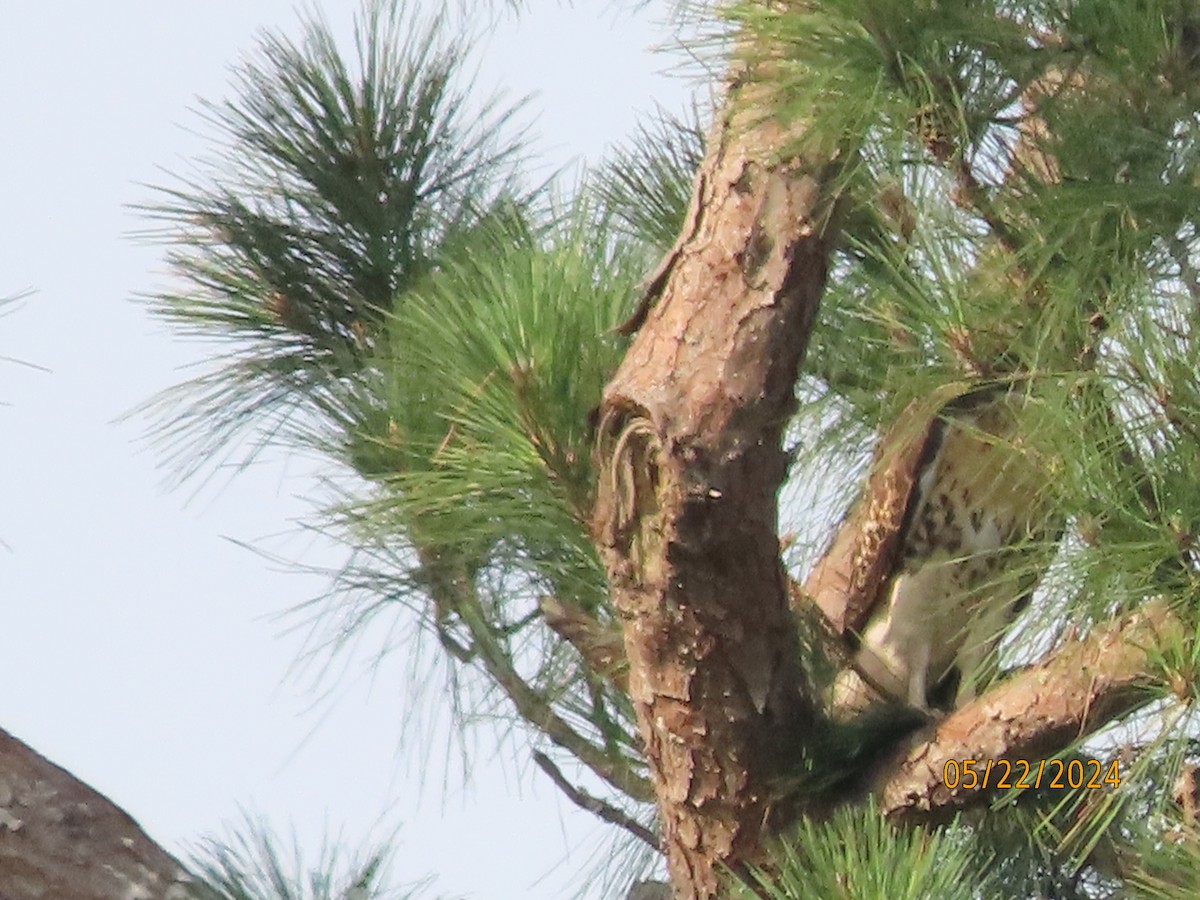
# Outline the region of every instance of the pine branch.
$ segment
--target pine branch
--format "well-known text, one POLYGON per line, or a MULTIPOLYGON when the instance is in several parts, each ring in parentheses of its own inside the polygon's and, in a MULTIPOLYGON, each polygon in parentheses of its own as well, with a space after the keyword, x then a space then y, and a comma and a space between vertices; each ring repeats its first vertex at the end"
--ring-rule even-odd
POLYGON ((629 327, 641 326, 604 395, 597 433, 597 457, 600 462, 594 532, 624 628, 632 700, 658 796, 663 843, 677 896, 720 896, 720 869, 738 870, 760 852, 771 778, 784 766, 784 758, 811 730, 814 710, 801 685, 798 639, 788 613, 776 532, 776 497, 787 466, 781 431, 795 407, 795 380, 807 347, 837 234, 836 182, 846 150, 820 157, 785 154, 795 134, 761 118, 765 97, 751 85, 732 87, 696 182, 700 214, 653 281, 645 317, 635 317, 629 327))
POLYGON ((1187 291, 1192 301, 1194 310, 1200 313, 1200 272, 1191 261, 1192 251, 1188 241, 1176 236, 1169 244, 1168 254, 1178 267, 1177 276, 1187 291))
POLYGON ((573 728, 555 712, 550 701, 526 681, 515 668, 511 658, 499 644, 473 589, 463 586, 453 598, 435 598, 435 605, 440 609, 453 609, 471 637, 471 652, 493 680, 505 693, 522 719, 543 733, 555 744, 571 753, 601 779, 632 799, 642 802, 653 802, 654 791, 648 781, 635 773, 623 759, 616 759, 603 748, 598 747, 573 728))
POLYGON ((578 806, 605 821, 625 829, 657 851, 659 847, 658 837, 650 830, 620 810, 570 783, 552 760, 540 751, 535 751, 533 755, 534 761, 569 799, 578 806))
POLYGON ((608 627, 577 604, 551 597, 543 597, 538 604, 546 625, 574 647, 587 667, 597 677, 609 680, 622 692, 628 692, 628 669, 625 659, 623 640, 619 628, 608 627))
POLYGON ((1067 642, 1049 658, 1015 676, 938 723, 932 737, 918 737, 880 767, 872 782, 883 813, 894 822, 914 824, 945 822, 956 812, 986 801, 990 795, 980 790, 948 789, 944 779, 945 766, 954 760, 1040 760, 1143 704, 1150 695, 1144 690, 1152 681, 1152 661, 1161 650, 1180 640, 1183 625, 1164 602, 1155 600, 1141 610, 1095 630, 1086 638, 1067 642))
POLYGON ((359 379, 376 361, 372 353, 405 295, 513 193, 511 180, 523 140, 504 136, 520 104, 503 109, 495 99, 469 107, 461 76, 471 42, 442 15, 423 21, 407 4, 389 0, 368 0, 356 20, 353 47, 342 47, 320 14, 305 15, 303 40, 264 32, 255 53, 234 69, 234 96, 222 102, 200 101, 200 113, 213 133, 217 161, 201 160, 193 176, 171 178, 177 185, 154 187, 156 200, 136 207, 150 223, 142 237, 168 244, 167 261, 182 286, 148 296, 151 311, 187 335, 229 342, 220 367, 161 394, 141 407, 160 420, 155 430, 162 441, 178 446, 181 476, 209 467, 247 431, 255 437, 246 458, 280 438, 324 439, 341 421, 329 414, 347 379, 359 379))

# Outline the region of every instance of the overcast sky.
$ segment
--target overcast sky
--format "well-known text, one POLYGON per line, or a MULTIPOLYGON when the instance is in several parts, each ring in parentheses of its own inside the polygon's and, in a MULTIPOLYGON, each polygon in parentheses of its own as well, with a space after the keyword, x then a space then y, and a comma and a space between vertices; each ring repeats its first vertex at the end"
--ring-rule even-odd
MULTIPOLYGON (((202 351, 169 334, 132 299, 167 283, 159 249, 128 238, 141 223, 124 205, 151 199, 143 183, 161 183, 207 147, 194 101, 228 96, 230 65, 252 49, 260 28, 297 33, 298 14, 290 0, 210 0, 205 4, 134 0, 27 2, 7 3, 0 38, 0 110, 0 296, 33 291, 0 319, 0 355, 44 367, 45 371, 0 361, 0 425, 5 463, 0 471, 0 590, 5 677, 0 725, 123 806, 153 837, 174 852, 238 819, 242 807, 296 837, 312 857, 327 833, 350 846, 398 830, 397 881, 435 875, 434 893, 489 898, 564 898, 607 832, 587 814, 575 810, 509 745, 497 755, 487 732, 477 735, 470 786, 444 767, 441 744, 422 754, 402 748, 401 719, 409 692, 407 661, 390 657, 371 670, 364 652, 323 701, 312 692, 311 668, 290 675, 305 638, 277 615, 324 590, 327 582, 249 552, 239 541, 308 564, 336 566, 342 554, 298 530, 322 462, 271 456, 234 480, 217 478, 206 490, 166 490, 160 456, 142 442, 146 421, 113 421, 158 391, 183 379, 202 351)), ((536 11, 493 28, 481 55, 481 87, 534 95, 535 135, 548 169, 580 158, 596 160, 657 102, 680 110, 691 84, 667 71, 679 60, 647 52, 669 35, 648 14, 633 16, 599 0, 570 9, 537 0, 536 11)), ((326 1, 326 15, 339 33, 348 36, 356 3, 326 1)))

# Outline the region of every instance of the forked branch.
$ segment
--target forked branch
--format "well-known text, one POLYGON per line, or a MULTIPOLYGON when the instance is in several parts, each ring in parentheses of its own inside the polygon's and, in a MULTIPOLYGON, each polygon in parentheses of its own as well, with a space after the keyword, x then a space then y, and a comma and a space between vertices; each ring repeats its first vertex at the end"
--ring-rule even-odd
POLYGON ((932 736, 916 737, 879 768, 874 784, 882 812, 895 822, 914 823, 942 822, 958 811, 988 799, 981 790, 947 787, 946 764, 965 760, 996 761, 1039 760, 1052 755, 1147 701, 1151 696, 1146 690, 1154 681, 1154 659, 1182 640, 1182 625, 1164 601, 1155 601, 1136 612, 1098 628, 1085 638, 1066 642, 1048 658, 1015 676, 939 722, 932 736))

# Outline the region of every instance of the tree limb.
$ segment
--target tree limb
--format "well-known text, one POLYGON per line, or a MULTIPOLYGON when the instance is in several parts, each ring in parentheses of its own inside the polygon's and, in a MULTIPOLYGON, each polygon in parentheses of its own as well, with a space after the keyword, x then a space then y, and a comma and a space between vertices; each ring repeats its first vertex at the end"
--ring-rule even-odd
POLYGON ((788 605, 776 531, 777 492, 788 467, 781 433, 795 406, 794 383, 809 340, 837 232, 833 183, 843 158, 797 159, 792 135, 764 117, 753 84, 733 87, 696 177, 698 215, 652 285, 659 294, 604 395, 597 438, 600 477, 594 530, 624 630, 631 694, 657 795, 665 852, 678 897, 716 896, 722 867, 736 870, 759 854, 771 780, 808 734, 814 710, 801 685, 798 640, 788 605))
POLYGON ((213 894, 192 879, 176 859, 149 838, 129 815, 97 792, 5 731, 0 730, 0 897, 4 900, 48 900, 53 897, 74 900, 126 900, 136 897, 148 900, 211 900, 213 894))
POLYGON ((949 789, 943 776, 947 763, 969 759, 1037 762, 1137 707, 1149 698, 1146 688, 1153 682, 1152 661, 1156 655, 1182 638, 1182 624, 1163 601, 1153 601, 1139 611, 1098 628, 1085 638, 1067 642, 1047 659, 1019 673, 939 722, 932 736, 918 736, 878 768, 873 784, 883 813, 893 821, 912 824, 944 822, 956 812, 986 800, 989 795, 979 790, 949 789))
POLYGON ((624 759, 614 757, 575 729, 554 710, 552 702, 528 683, 516 669, 506 649, 500 645, 495 629, 485 613, 474 584, 474 573, 458 567, 448 553, 445 560, 434 547, 418 544, 417 550, 424 576, 422 580, 437 614, 439 631, 449 616, 462 624, 470 638, 470 646, 462 647, 463 659, 478 662, 507 696, 522 719, 546 735, 553 743, 569 752, 604 781, 633 799, 643 802, 653 802, 654 796, 650 784, 630 767, 624 759))
POLYGON ((552 597, 542 597, 538 603, 544 621, 551 629, 576 649, 588 669, 598 677, 610 680, 622 693, 628 693, 627 669, 622 638, 618 627, 604 624, 577 604, 552 597))
POLYGON ((534 751, 533 756, 534 761, 538 766, 573 803, 609 823, 623 828, 656 850, 660 850, 658 836, 645 826, 615 807, 570 783, 552 760, 540 751, 534 751))
POLYGON ((653 802, 653 789, 648 781, 635 773, 623 760, 613 758, 605 749, 598 747, 569 725, 554 709, 550 701, 520 676, 508 654, 499 647, 482 616, 482 610, 461 610, 462 620, 472 636, 472 646, 478 660, 496 683, 501 687, 523 719, 545 734, 552 742, 571 753, 599 777, 616 789, 641 802, 653 802))

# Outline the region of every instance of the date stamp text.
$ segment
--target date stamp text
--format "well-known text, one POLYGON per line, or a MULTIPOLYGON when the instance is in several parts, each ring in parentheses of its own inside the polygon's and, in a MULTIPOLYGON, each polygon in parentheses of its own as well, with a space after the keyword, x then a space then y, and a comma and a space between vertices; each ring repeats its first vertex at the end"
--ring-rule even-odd
POLYGON ((949 759, 943 766, 942 780, 948 790, 967 790, 1047 788, 1053 790, 1118 788, 1120 781, 1118 761, 1105 762, 1095 759, 1076 759, 1066 761, 1055 759, 1029 761, 1024 759, 1004 760, 949 759))

